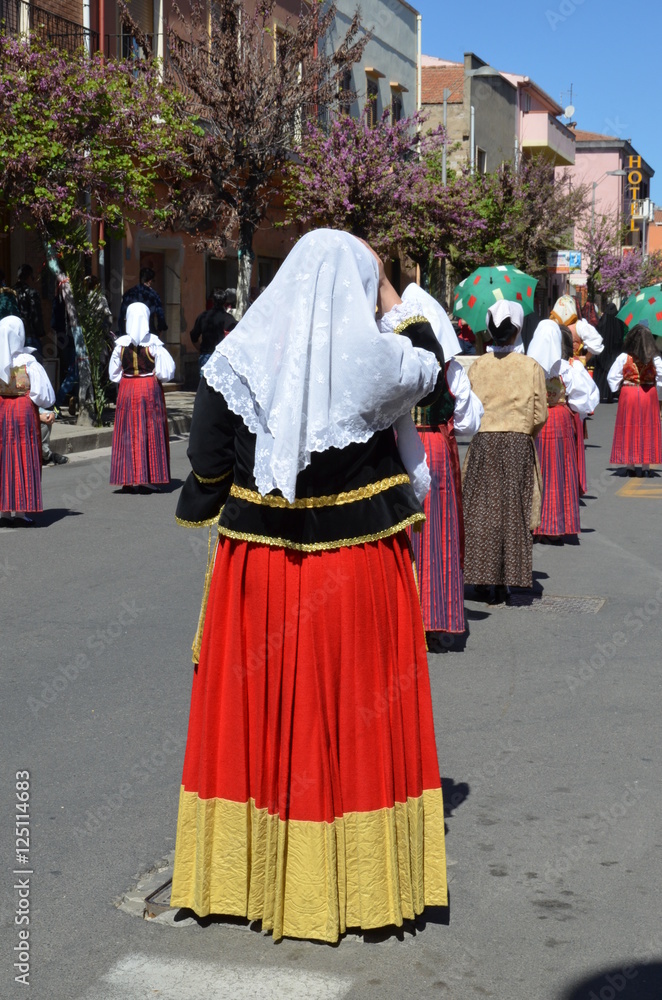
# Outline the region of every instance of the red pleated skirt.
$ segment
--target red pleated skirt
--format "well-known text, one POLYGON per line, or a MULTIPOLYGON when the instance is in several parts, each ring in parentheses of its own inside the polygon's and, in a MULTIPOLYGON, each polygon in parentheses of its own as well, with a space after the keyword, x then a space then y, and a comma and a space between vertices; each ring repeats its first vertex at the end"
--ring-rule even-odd
POLYGON ((447 905, 443 811, 425 644, 408 539, 403 533, 382 541, 312 554, 221 538, 210 587, 199 662, 194 677, 179 812, 171 904, 200 914, 231 914, 256 919, 277 938, 284 935, 333 941, 347 928, 398 925, 428 905, 447 905))
POLYGON ((170 482, 169 449, 169 438, 166 407, 162 388, 155 376, 130 378, 122 377, 119 384, 112 445, 110 483, 116 485, 164 484, 170 482))
POLYGON ((28 395, 18 397, 0 397, 0 511, 34 512, 43 510, 41 486, 41 441, 38 410, 28 395))
POLYGON ((623 385, 620 391, 610 462, 614 464, 624 465, 662 464, 662 429, 657 390, 655 386, 633 386, 623 385))
POLYGON ((573 419, 575 441, 576 445, 579 488, 579 494, 581 498, 587 491, 586 453, 585 446, 585 422, 577 411, 570 411, 573 419))
POLYGON ((424 627, 426 631, 436 632, 463 633, 465 629, 464 604, 464 585, 461 548, 461 497, 457 493, 456 476, 450 442, 452 437, 444 425, 437 428, 418 428, 425 449, 431 476, 431 488, 424 502, 424 510, 427 519, 421 532, 410 531, 418 578, 424 627))
POLYGON ((549 408, 547 421, 535 440, 542 474, 542 496, 541 523, 533 534, 557 537, 565 535, 580 534, 579 491, 576 432, 572 413, 566 405, 558 405, 549 408))

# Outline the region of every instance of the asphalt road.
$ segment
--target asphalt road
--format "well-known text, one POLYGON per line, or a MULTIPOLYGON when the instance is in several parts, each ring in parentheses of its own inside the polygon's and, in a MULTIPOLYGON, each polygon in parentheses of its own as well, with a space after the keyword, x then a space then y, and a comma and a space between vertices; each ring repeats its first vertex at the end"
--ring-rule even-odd
POLYGON ((502 1000, 658 1000, 662 995, 662 784, 660 662, 662 591, 662 479, 627 480, 606 472, 615 408, 606 406, 591 423, 588 453, 589 495, 582 510, 583 531, 579 546, 535 547, 535 578, 545 597, 595 598, 583 612, 581 601, 495 609, 468 601, 470 633, 466 643, 430 658, 439 759, 446 791, 451 914, 449 927, 428 918, 401 933, 347 938, 336 947, 270 938, 233 924, 167 926, 130 916, 116 907, 119 897, 172 850, 191 681, 190 645, 197 620, 208 533, 177 528, 173 518, 177 491, 187 471, 184 441, 173 442, 173 492, 154 496, 123 496, 109 488, 106 454, 44 470, 45 513, 37 530, 0 530, 0 713, 1 796, 0 841, 5 861, 0 913, 3 941, 0 998, 25 996, 25 986, 14 982, 15 947, 23 947, 14 917, 30 904, 30 995, 45 1000, 308 998, 493 997, 502 1000), (30 876, 15 876, 15 773, 30 771, 30 876), (13 886, 29 880, 29 897, 13 886))

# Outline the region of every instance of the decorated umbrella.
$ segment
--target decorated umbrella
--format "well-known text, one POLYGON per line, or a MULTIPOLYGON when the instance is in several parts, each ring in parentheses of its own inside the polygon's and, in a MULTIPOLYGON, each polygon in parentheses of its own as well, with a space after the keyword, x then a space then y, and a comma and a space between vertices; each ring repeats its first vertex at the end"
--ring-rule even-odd
POLYGON ((652 334, 657 337, 662 337, 662 284, 657 284, 642 289, 629 297, 618 313, 618 318, 624 322, 628 331, 641 322, 648 326, 652 334))
POLYGON ((499 300, 517 301, 522 305, 525 315, 533 314, 534 310, 534 296, 538 281, 512 265, 480 267, 455 287, 453 313, 468 324, 474 332, 484 331, 486 327, 486 314, 489 307, 499 300))

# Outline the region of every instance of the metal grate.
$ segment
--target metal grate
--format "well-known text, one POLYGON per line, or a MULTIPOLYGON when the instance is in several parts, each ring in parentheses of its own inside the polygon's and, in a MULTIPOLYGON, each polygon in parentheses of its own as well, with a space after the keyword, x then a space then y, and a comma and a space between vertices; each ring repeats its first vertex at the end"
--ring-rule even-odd
POLYGON ((522 610, 537 611, 550 614, 595 614, 599 612, 606 602, 606 598, 586 596, 561 596, 533 595, 529 593, 511 593, 507 607, 522 610))
POLYGON ((152 918, 170 909, 170 902, 172 886, 172 879, 169 880, 158 888, 145 898, 145 907, 144 916, 152 918))

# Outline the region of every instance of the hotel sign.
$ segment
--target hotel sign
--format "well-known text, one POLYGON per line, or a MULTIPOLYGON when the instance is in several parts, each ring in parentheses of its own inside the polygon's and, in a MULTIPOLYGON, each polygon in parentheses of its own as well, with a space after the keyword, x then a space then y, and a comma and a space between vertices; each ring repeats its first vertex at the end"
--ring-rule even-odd
POLYGON ((638 211, 639 194, 643 176, 641 169, 642 161, 640 156, 629 156, 627 180, 628 186, 628 195, 631 200, 630 210, 631 222, 630 230, 634 231, 638 228, 636 224, 636 219, 638 211))

